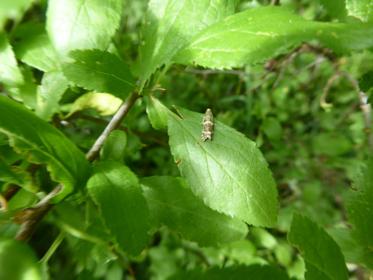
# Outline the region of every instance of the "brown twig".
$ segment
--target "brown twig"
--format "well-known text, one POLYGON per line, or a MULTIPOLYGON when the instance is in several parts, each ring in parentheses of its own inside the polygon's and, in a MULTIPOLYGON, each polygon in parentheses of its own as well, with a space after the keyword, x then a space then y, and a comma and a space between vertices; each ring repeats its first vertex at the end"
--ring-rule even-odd
MULTIPOLYGON (((53 206, 51 199, 57 194, 58 194, 62 187, 62 185, 58 185, 46 196, 38 203, 35 206, 25 209, 16 215, 15 221, 21 224, 20 228, 16 235, 16 240, 27 241, 31 237, 37 225, 50 210, 53 206)), ((138 93, 134 92, 125 101, 118 110, 92 147, 86 155, 86 157, 90 162, 96 159, 103 144, 111 132, 117 128, 133 106, 139 97, 138 93)))

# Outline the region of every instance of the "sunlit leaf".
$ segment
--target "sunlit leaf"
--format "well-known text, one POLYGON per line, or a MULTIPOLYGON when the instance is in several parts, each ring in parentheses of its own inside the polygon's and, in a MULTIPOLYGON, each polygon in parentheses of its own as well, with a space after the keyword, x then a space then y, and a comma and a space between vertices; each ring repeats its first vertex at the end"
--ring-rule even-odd
POLYGON ((223 19, 234 12, 236 1, 227 0, 150 0, 146 20, 143 28, 144 42, 140 48, 140 66, 138 70, 143 80, 145 80, 159 67, 168 63, 175 54, 186 45, 193 36, 208 26, 223 19))
POLYGON ((355 17, 359 19, 364 22, 369 21, 373 21, 373 0, 346 0, 346 6, 348 13, 349 16, 355 17))
POLYGON ((0 32, 0 82, 9 85, 15 85, 23 83, 23 78, 21 72, 19 68, 13 51, 11 46, 8 41, 6 35, 0 32))
POLYGON ((303 42, 317 39, 327 46, 339 52, 344 51, 368 48, 373 46, 373 24, 349 24, 308 21, 286 9, 275 7, 264 7, 247 10, 236 14, 208 27, 194 37, 187 46, 176 55, 174 61, 185 64, 194 64, 207 67, 222 68, 240 67, 249 63, 259 62, 282 53, 303 42))
POLYGON ((63 65, 63 71, 66 77, 73 83, 86 89, 109 93, 123 99, 127 97, 128 93, 132 91, 135 86, 135 82, 127 64, 126 64, 114 54, 107 52, 96 50, 87 50, 83 51, 73 51, 70 55, 76 62, 68 63, 63 65))
POLYGON ((90 49, 95 48, 105 50, 107 49, 115 32, 119 26, 122 12, 122 0, 108 0, 104 1, 98 0, 48 0, 47 23, 47 30, 53 45, 62 57, 66 56, 71 50, 78 49, 90 49))
POLYGON ((213 209, 257 226, 272 226, 276 223, 278 207, 276 187, 268 166, 260 151, 253 142, 237 131, 217 121, 215 123, 212 141, 201 141, 202 119, 203 115, 183 109, 179 109, 180 117, 174 114, 170 114, 168 130, 172 154, 182 174, 186 179, 194 193, 213 209))

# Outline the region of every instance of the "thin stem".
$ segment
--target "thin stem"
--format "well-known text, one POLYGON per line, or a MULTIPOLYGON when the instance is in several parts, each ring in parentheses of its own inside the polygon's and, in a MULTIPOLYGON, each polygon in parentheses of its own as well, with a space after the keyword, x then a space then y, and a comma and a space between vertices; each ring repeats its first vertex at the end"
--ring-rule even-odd
POLYGON ((116 129, 120 124, 123 119, 127 114, 130 109, 134 104, 139 97, 138 93, 134 91, 120 107, 109 123, 93 145, 86 155, 86 158, 90 161, 91 161, 95 160, 98 156, 101 149, 105 141, 112 131, 116 129))
MULTIPOLYGON (((16 217, 21 224, 20 228, 17 233, 15 239, 22 241, 27 241, 32 235, 37 225, 50 210, 54 206, 50 202, 53 197, 62 189, 62 185, 58 185, 46 196, 37 204, 33 207, 28 208, 19 213, 16 217)), ((140 96, 137 92, 133 92, 126 100, 121 106, 111 120, 102 133, 98 138, 92 147, 86 155, 86 157, 90 162, 96 159, 105 141, 112 131, 116 129, 132 107, 140 96)))
POLYGON ((64 232, 60 232, 59 234, 47 251, 40 261, 42 263, 47 263, 51 257, 58 248, 60 244, 61 244, 64 239, 65 235, 64 232))

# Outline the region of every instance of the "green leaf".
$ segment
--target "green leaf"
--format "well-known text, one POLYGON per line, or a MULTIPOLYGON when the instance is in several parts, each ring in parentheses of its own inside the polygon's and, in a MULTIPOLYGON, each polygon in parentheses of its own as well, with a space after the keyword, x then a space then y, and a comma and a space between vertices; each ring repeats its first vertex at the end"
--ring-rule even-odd
POLYGON ((113 115, 119 108, 122 103, 122 100, 110 94, 106 93, 94 93, 90 92, 83 95, 76 99, 72 105, 69 113, 67 117, 79 111, 87 109, 93 109, 97 110, 100 115, 104 116, 113 115))
POLYGON ((146 110, 148 117, 153 128, 158 130, 162 130, 167 128, 169 110, 156 98, 150 95, 146 97, 146 99, 147 105, 146 110))
POLYGON ((288 235, 288 240, 302 252, 306 265, 306 272, 305 279, 318 279, 339 280, 348 279, 348 272, 345 263, 345 261, 340 249, 337 244, 328 234, 325 230, 307 218, 298 214, 294 214, 290 231, 288 235))
POLYGON ((112 37, 119 26, 121 18, 122 8, 122 0, 109 0, 105 1, 99 0, 48 0, 47 23, 47 30, 53 45, 59 54, 63 57, 67 56, 70 51, 76 49, 90 49, 94 48, 104 50, 106 50, 110 44, 112 37))
POLYGON ((373 256, 373 206, 373 158, 370 158, 366 163, 354 180, 354 186, 355 190, 351 190, 348 199, 347 208, 349 221, 353 226, 352 236, 358 241, 364 250, 366 255, 373 256))
POLYGON ((213 137, 212 141, 202 142, 201 137, 203 115, 183 109, 178 111, 182 118, 174 114, 170 114, 168 131, 170 138, 171 151, 183 176, 185 177, 193 192, 204 201, 207 205, 213 209, 257 226, 273 226, 276 222, 278 207, 276 186, 266 162, 256 145, 242 134, 231 128, 219 122, 215 122, 213 137))
POLYGON ((35 163, 46 163, 53 180, 62 183, 63 188, 56 198, 56 200, 60 200, 73 191, 74 187, 83 187, 87 178, 89 170, 89 165, 82 152, 65 136, 57 129, 40 119, 17 103, 5 97, 0 96, 0 131, 9 137, 10 143, 17 152, 24 154, 28 161, 35 163))
POLYGON ((203 271, 196 269, 189 271, 182 271, 173 276, 168 279, 170 280, 185 280, 189 279, 198 280, 242 280, 242 279, 263 280, 273 279, 280 280, 285 280, 289 279, 285 272, 275 267, 271 266, 252 265, 250 266, 232 266, 224 268, 220 268, 214 267, 207 270, 203 271))
POLYGON ((143 81, 148 79, 151 74, 159 67, 170 62, 173 56, 180 50, 187 45, 192 37, 208 26, 223 19, 234 12, 237 1, 225 0, 151 0, 149 3, 148 11, 143 30, 144 41, 140 48, 139 67, 138 71, 141 75, 143 81))
POLYGON ((356 24, 328 23, 308 21, 286 9, 277 7, 263 7, 247 10, 229 17, 222 21, 207 28, 194 37, 187 46, 176 55, 173 61, 184 64, 195 64, 207 67, 222 68, 240 67, 249 63, 259 62, 287 51, 292 47, 309 40, 318 39, 331 48, 337 51, 343 51, 367 48, 373 46, 373 25, 356 24))
POLYGON ((38 88, 37 105, 36 110, 36 114, 41 118, 45 120, 50 120, 54 113, 59 112, 59 103, 64 93, 68 87, 68 82, 62 72, 59 71, 55 72, 50 72, 44 73, 41 84, 38 88))
POLYGON ((100 152, 100 156, 101 160, 110 160, 122 162, 124 158, 126 145, 127 143, 127 136, 125 132, 120 130, 115 130, 110 133, 109 137, 105 140, 104 144, 100 152))
POLYGON ((346 6, 348 13, 348 15, 359 19, 364 22, 371 21, 373 21, 373 0, 345 0, 346 2, 346 6))
POLYGON ((19 242, 11 239, 0 239, 0 279, 12 279, 16 280, 20 279, 27 280, 33 280, 42 279, 42 273, 41 266, 35 254, 29 246, 24 243, 19 242))
POLYGON ((23 83, 23 78, 20 70, 18 67, 13 50, 7 39, 6 35, 0 32, 0 82, 9 85, 15 85, 23 83))
POLYGON ((34 1, 32 0, 1 0, 0 3, 0 31, 3 30, 5 24, 8 19, 13 19, 11 20, 17 21, 21 18, 26 10, 32 5, 34 1))
POLYGON ((44 72, 54 71, 58 70, 60 66, 58 56, 51 43, 49 38, 44 29, 44 25, 40 24, 34 24, 28 23, 18 28, 17 29, 14 36, 16 41, 14 49, 17 57, 24 63, 35 68, 44 72))
POLYGON ((247 233, 247 226, 242 222, 238 220, 219 213, 209 208, 198 198, 193 194, 181 178, 162 176, 145 178, 141 180, 145 197, 149 206, 151 215, 156 227, 164 225, 180 233, 187 239, 198 242, 202 246, 215 246, 222 243, 227 243, 244 238, 247 233))
POLYGON ((108 228, 117 241, 121 249, 133 255, 138 255, 147 244, 148 240, 149 220, 149 212, 137 178, 126 166, 116 162, 101 162, 96 168, 94 175, 90 178, 87 185, 89 193, 99 208, 103 219, 108 228))
POLYGON ((76 62, 63 64, 63 72, 68 79, 75 84, 88 90, 94 90, 96 91, 110 93, 120 98, 125 99, 129 93, 135 88, 135 82, 127 64, 126 64, 115 55, 107 52, 96 50, 87 50, 83 51, 73 51, 70 55, 76 62))
POLYGON ((352 144, 349 139, 345 136, 341 134, 329 133, 322 133, 320 134, 315 136, 312 140, 312 145, 315 153, 318 154, 324 154, 330 156, 336 156, 341 155, 351 150, 352 148, 352 144))
POLYGON ((0 157, 0 180, 5 181, 3 182, 15 184, 31 192, 35 192, 38 191, 38 187, 34 184, 34 181, 31 175, 31 174, 21 167, 17 166, 10 166, 5 162, 3 158, 0 157))

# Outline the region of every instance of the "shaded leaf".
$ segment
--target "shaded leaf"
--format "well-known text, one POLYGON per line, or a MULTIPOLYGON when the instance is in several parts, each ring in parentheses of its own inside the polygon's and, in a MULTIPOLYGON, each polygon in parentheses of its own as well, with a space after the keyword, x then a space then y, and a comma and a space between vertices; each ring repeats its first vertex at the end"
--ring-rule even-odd
POLYGON ((115 32, 119 26, 122 12, 122 0, 109 0, 105 1, 97 0, 48 0, 47 23, 47 30, 53 45, 60 55, 64 57, 72 50, 77 49, 90 49, 95 48, 105 50, 107 49, 115 32))
POLYGON ((242 222, 238 220, 219 213, 207 207, 200 199, 193 195, 183 179, 179 178, 163 176, 164 177, 150 177, 140 180, 143 186, 144 194, 149 206, 152 219, 156 227, 164 225, 180 233, 187 239, 198 242, 202 246, 214 246, 223 243, 231 242, 236 240, 243 239, 247 232, 247 226, 242 222))
POLYGON ((200 31, 210 25, 223 19, 234 12, 236 1, 225 0, 150 0, 146 20, 143 28, 144 42, 140 48, 140 59, 138 72, 141 73, 142 80, 148 79, 151 74, 159 67, 170 62, 173 56, 181 49, 188 44, 191 38, 200 31))
POLYGON ((353 236, 364 250, 367 257, 373 255, 373 158, 370 158, 359 172, 354 181, 354 186, 356 189, 350 191, 347 204, 347 208, 349 221, 353 226, 352 233, 353 236))
POLYGON ((100 158, 103 160, 112 160, 122 162, 124 158, 126 145, 127 143, 127 136, 125 132, 120 130, 113 130, 105 141, 103 146, 100 152, 100 158))
POLYGON ((345 0, 319 0, 319 2, 327 11, 329 15, 336 18, 340 20, 344 20, 346 18, 347 14, 346 6, 345 4, 345 0))
POLYGON ((96 166, 95 174, 89 180, 87 185, 89 193, 99 208, 104 222, 117 241, 121 249, 133 255, 138 255, 147 244, 148 240, 149 220, 149 212, 137 178, 127 167, 118 162, 102 162, 96 166))
POLYGON ((13 51, 11 46, 8 41, 6 35, 0 32, 0 82, 9 85, 13 85, 22 84, 23 78, 21 72, 19 68, 13 51))
POLYGON ((276 223, 278 207, 276 186, 266 162, 256 145, 242 134, 231 128, 217 121, 214 126, 213 140, 204 142, 201 139, 202 121, 203 115, 183 109, 179 109, 181 118, 174 114, 170 114, 168 131, 170 138, 171 151, 183 176, 185 177, 193 192, 205 202, 211 208, 231 216, 241 219, 250 224, 261 226, 272 226, 276 223))
POLYGON ((96 91, 110 93, 120 98, 124 99, 127 97, 128 93, 132 91, 135 85, 135 82, 127 64, 126 64, 115 55, 107 52, 96 50, 87 50, 83 51, 74 51, 69 55, 76 61, 72 63, 63 64, 63 72, 68 79, 75 84, 89 90, 94 90, 96 91))
POLYGON ((283 280, 289 279, 286 273, 278 268, 271 266, 252 265, 250 266, 234 266, 223 268, 219 268, 215 267, 211 268, 206 271, 202 271, 198 269, 196 269, 189 271, 184 271, 180 272, 173 276, 168 279, 170 280, 181 280, 185 279, 202 280, 227 280, 225 279, 236 280, 248 279, 257 280, 266 280, 270 279, 283 280))
POLYGON ((68 87, 68 82, 62 72, 56 71, 58 72, 49 72, 45 73, 42 79, 41 84, 38 88, 37 105, 36 110, 36 114, 41 118, 46 120, 50 120, 54 113, 59 112, 59 103, 64 93, 68 87))
POLYGON ((31 279, 42 279, 42 273, 41 266, 35 254, 29 246, 24 243, 19 242, 11 239, 0 239, 0 279, 31 279))
POLYGON ((285 52, 290 48, 303 42, 315 39, 322 41, 325 45, 337 51, 343 51, 367 48, 373 46, 373 25, 363 24, 350 24, 319 22, 308 21, 286 9, 277 7, 262 7, 248 10, 229 17, 205 29, 193 38, 187 46, 176 55, 174 62, 186 64, 196 64, 206 67, 223 68, 240 67, 249 63, 259 62, 285 52))
POLYGON ((0 131, 7 135, 13 148, 24 155, 28 161, 35 163, 46 163, 53 179, 54 180, 63 184, 63 188, 56 198, 58 200, 63 198, 73 191, 74 187, 83 187, 89 171, 89 165, 82 152, 65 136, 58 130, 52 126, 38 118, 34 114, 15 102, 5 97, 0 97, 0 131))
POLYGON ((348 279, 348 272, 345 263, 345 261, 340 249, 337 244, 328 234, 325 230, 309 219, 298 214, 294 214, 293 219, 288 237, 289 242, 298 248, 302 254, 306 264, 306 270, 305 279, 322 279, 339 280, 348 279))

